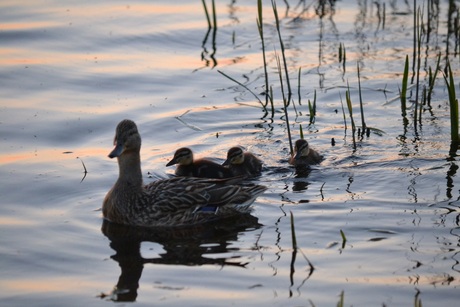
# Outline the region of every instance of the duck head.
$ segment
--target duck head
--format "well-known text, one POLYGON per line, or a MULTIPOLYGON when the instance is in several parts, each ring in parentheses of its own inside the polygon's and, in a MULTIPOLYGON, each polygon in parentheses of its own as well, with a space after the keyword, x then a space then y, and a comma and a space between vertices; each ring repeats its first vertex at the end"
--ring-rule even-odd
POLYGON ((193 154, 191 150, 191 149, 184 147, 179 149, 175 152, 173 159, 166 164, 166 166, 170 166, 175 164, 184 165, 191 165, 193 162, 193 154))
POLYGON ((119 157, 125 153, 130 152, 139 152, 141 147, 141 138, 136 125, 133 121, 126 119, 117 124, 116 133, 114 138, 114 142, 115 148, 109 153, 108 157, 111 158, 119 157))
POLYGON ((221 165, 230 165, 230 164, 234 165, 238 165, 243 163, 244 161, 244 153, 241 147, 233 147, 229 149, 227 153, 227 158, 225 162, 221 165))

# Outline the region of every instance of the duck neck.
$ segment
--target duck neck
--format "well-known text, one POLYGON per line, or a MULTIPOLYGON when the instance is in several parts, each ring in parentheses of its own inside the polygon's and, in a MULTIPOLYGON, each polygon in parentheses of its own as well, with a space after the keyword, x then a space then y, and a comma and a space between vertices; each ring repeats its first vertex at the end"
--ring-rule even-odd
POLYGON ((119 177, 117 183, 123 185, 124 187, 137 188, 142 188, 142 177, 140 157, 140 153, 132 151, 134 152, 124 152, 121 156, 117 158, 119 167, 119 177))

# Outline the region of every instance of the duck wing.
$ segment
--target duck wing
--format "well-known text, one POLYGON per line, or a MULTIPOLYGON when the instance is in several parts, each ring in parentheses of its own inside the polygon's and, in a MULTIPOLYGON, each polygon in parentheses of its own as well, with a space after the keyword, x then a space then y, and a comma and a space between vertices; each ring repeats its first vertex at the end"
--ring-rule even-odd
POLYGON ((149 196, 153 199, 152 204, 158 210, 168 212, 194 210, 198 207, 214 206, 215 207, 233 204, 241 204, 253 201, 259 194, 263 192, 266 188, 262 186, 242 186, 229 184, 236 179, 226 179, 222 180, 216 179, 203 179, 191 177, 177 177, 169 179, 156 181, 146 186, 145 188, 149 196))

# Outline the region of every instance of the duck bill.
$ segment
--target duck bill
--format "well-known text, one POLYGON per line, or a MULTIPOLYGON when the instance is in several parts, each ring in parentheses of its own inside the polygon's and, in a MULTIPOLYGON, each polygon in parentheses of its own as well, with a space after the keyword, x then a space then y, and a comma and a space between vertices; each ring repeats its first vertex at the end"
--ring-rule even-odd
POLYGON ((108 157, 111 158, 119 157, 122 154, 123 150, 123 146, 121 144, 117 144, 115 148, 109 153, 108 157))
POLYGON ((174 158, 166 164, 166 166, 170 166, 176 164, 177 162, 175 158, 174 158))
POLYGON ((301 151, 300 151, 296 152, 296 153, 294 157, 295 160, 297 160, 301 158, 301 151))

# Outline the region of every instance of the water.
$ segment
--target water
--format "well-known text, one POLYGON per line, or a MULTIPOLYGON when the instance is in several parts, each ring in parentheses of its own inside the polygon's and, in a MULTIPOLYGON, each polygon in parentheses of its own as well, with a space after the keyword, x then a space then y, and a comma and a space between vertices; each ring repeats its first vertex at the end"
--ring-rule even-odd
MULTIPOLYGON (((273 49, 280 50, 270 3, 264 3, 264 22, 271 83, 274 87, 277 109, 273 117, 264 112, 251 94, 216 71, 220 70, 245 84, 258 95, 264 90, 260 43, 255 22, 257 11, 254 1, 216 2, 218 27, 215 37, 209 33, 201 1, 160 2, 76 1, 2 1, 1 7, 0 42, 1 127, 0 226, 0 301, 6 306, 108 305, 113 299, 134 300, 141 305, 183 306, 273 305, 326 306, 338 304, 342 294, 345 306, 407 306, 419 299, 425 305, 457 306, 459 275, 459 210, 457 181, 458 157, 448 157, 450 132, 447 96, 442 75, 438 75, 430 109, 425 105, 421 123, 404 126, 398 96, 405 54, 412 56, 412 8, 401 2, 386 2, 385 26, 374 3, 348 0, 325 6, 323 19, 315 13, 316 2, 297 18, 302 9, 292 2, 286 17, 284 3, 278 3, 282 34, 296 103, 298 67, 302 67, 300 116, 296 118, 292 108, 288 109, 295 139, 301 122, 310 145, 325 155, 325 160, 305 178, 298 178, 287 165, 289 146, 273 49), (210 156, 223 159, 227 149, 239 143, 261 157, 267 165, 258 181, 270 189, 255 202, 253 214, 239 220, 173 231, 158 230, 146 232, 103 224, 100 209, 103 197, 117 178, 116 162, 108 159, 116 124, 125 117, 136 121, 144 141, 141 153, 146 183, 174 172, 165 165, 179 146, 191 146, 198 156, 210 156), (359 116, 356 63, 360 65, 362 93, 367 125, 382 130, 383 134, 372 133, 353 144, 349 119, 345 133, 340 96, 344 99, 348 80, 357 125, 361 125, 359 116), (316 124, 308 127, 308 102, 317 92, 316 124), (347 54, 345 72, 337 57, 339 44, 344 43, 347 54), (292 250, 291 212, 293 217, 299 252, 292 250), (111 293, 115 285, 132 289, 131 295, 111 293)), ((454 37, 447 35, 448 3, 441 2, 428 43, 422 44, 422 77, 428 66, 434 67, 438 50, 444 58, 448 49, 455 77, 459 73, 454 37)), ((415 97, 414 88, 409 93, 411 100, 415 97)))

